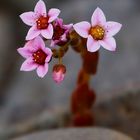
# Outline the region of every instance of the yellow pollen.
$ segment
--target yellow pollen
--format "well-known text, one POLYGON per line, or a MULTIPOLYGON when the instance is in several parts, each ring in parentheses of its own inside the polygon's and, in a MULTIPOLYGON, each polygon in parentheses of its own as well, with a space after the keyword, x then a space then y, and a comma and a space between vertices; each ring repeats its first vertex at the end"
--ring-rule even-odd
POLYGON ((105 34, 105 30, 100 26, 96 25, 98 26, 91 27, 89 31, 89 34, 96 40, 102 40, 103 39, 105 34))

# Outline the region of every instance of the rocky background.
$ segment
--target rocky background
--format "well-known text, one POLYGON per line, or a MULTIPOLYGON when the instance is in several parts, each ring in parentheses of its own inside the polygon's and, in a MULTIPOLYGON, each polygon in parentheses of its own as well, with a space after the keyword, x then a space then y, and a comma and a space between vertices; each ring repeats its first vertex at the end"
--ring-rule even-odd
MULTIPOLYGON (((62 118, 66 118, 69 111, 69 107, 71 94, 75 87, 76 77, 81 66, 81 62, 80 58, 73 50, 69 50, 69 52, 64 58, 64 63, 67 67, 67 74, 63 83, 59 85, 55 84, 51 77, 52 66, 50 66, 49 73, 44 79, 38 78, 35 72, 31 72, 27 73, 19 71, 23 59, 18 55, 16 49, 19 47, 23 46, 26 33, 27 33, 28 27, 19 19, 19 15, 23 12, 32 10, 37 1, 35 0, 1 0, 0 3, 0 75, 0 137, 5 138, 32 131, 34 127, 37 129, 53 128, 55 127, 64 126, 62 118)), ((135 138, 140 139, 139 131, 140 133, 140 124, 139 120, 140 112, 139 96, 140 84, 140 44, 139 40, 140 28, 139 29, 140 21, 140 7, 139 9, 140 1, 138 0, 94 0, 45 0, 48 9, 52 7, 58 7, 61 11, 60 17, 63 17, 65 23, 73 22, 74 23, 85 20, 89 20, 94 10, 98 5, 105 13, 108 20, 118 21, 124 25, 121 31, 116 37, 118 48, 116 52, 112 53, 102 49, 100 51, 100 58, 97 76, 92 78, 91 87, 96 90, 97 98, 95 112, 97 120, 97 125, 108 127, 119 130, 135 138), (131 115, 134 117, 127 117, 131 115)), ((56 64, 56 61, 52 62, 56 64)))

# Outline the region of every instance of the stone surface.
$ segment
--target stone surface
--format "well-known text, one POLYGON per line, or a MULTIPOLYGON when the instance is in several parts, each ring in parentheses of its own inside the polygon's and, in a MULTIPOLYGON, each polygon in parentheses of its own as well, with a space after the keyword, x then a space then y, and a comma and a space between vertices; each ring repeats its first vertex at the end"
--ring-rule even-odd
POLYGON ((106 101, 101 103, 94 108, 96 125, 104 127, 107 127, 124 133, 132 137, 136 140, 139 140, 140 138, 140 117, 140 103, 139 105, 140 97, 140 90, 133 92, 122 93, 123 96, 121 97, 115 98, 110 100, 110 99, 106 101))
POLYGON ((14 139, 12 140, 94 140, 92 139, 97 140, 133 140, 133 139, 121 133, 111 130, 103 128, 77 128, 73 129, 62 129, 58 130, 46 131, 38 133, 36 133, 26 136, 20 138, 14 139))

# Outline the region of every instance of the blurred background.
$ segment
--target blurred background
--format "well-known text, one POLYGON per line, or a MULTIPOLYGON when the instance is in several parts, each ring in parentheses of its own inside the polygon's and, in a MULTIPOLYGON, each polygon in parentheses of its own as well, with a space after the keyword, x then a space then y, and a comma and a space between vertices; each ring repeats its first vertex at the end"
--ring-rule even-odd
MULTIPOLYGON (((78 72, 81 67, 81 58, 71 48, 65 56, 63 61, 67 68, 67 72, 66 77, 63 83, 59 85, 55 84, 52 79, 51 74, 53 64, 58 62, 54 60, 50 65, 49 72, 45 78, 43 79, 38 78, 35 72, 29 72, 27 73, 19 71, 21 65, 24 60, 17 52, 16 49, 23 46, 25 41, 25 37, 29 27, 27 26, 20 20, 19 15, 24 12, 33 10, 37 0, 0 0, 0 137, 7 139, 6 138, 18 135, 21 133, 25 133, 31 130, 35 127, 36 129, 43 128, 50 128, 63 127, 63 118, 66 118, 69 111, 70 100, 71 94, 74 89, 78 72)), ((140 131, 140 94, 140 47, 140 35, 140 7, 139 9, 140 1, 138 0, 71 0, 44 0, 48 9, 52 7, 58 7, 61 11, 60 17, 63 17, 65 23, 74 23, 85 20, 90 21, 91 16, 96 7, 100 7, 104 12, 108 20, 116 21, 123 24, 122 30, 115 36, 117 43, 117 51, 112 53, 103 49, 100 50, 100 57, 97 75, 92 78, 91 87, 95 89, 97 96, 96 104, 94 110, 96 118, 96 125, 115 129, 125 133, 135 138, 140 139, 140 135, 138 134, 140 131)))

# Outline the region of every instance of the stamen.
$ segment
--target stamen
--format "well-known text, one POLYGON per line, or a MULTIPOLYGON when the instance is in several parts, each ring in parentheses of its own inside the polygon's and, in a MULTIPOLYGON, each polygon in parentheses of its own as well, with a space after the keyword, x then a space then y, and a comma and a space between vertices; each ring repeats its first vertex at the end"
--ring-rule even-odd
POLYGON ((48 27, 49 23, 48 22, 49 18, 47 17, 42 16, 36 21, 37 25, 37 29, 46 29, 48 27))
POLYGON ((103 39, 105 35, 105 31, 102 27, 97 25, 98 26, 91 27, 89 33, 95 40, 102 40, 103 39))
POLYGON ((43 65, 45 64, 45 60, 47 56, 46 53, 44 53, 41 49, 39 50, 34 53, 33 54, 33 58, 34 62, 38 64, 43 65))

